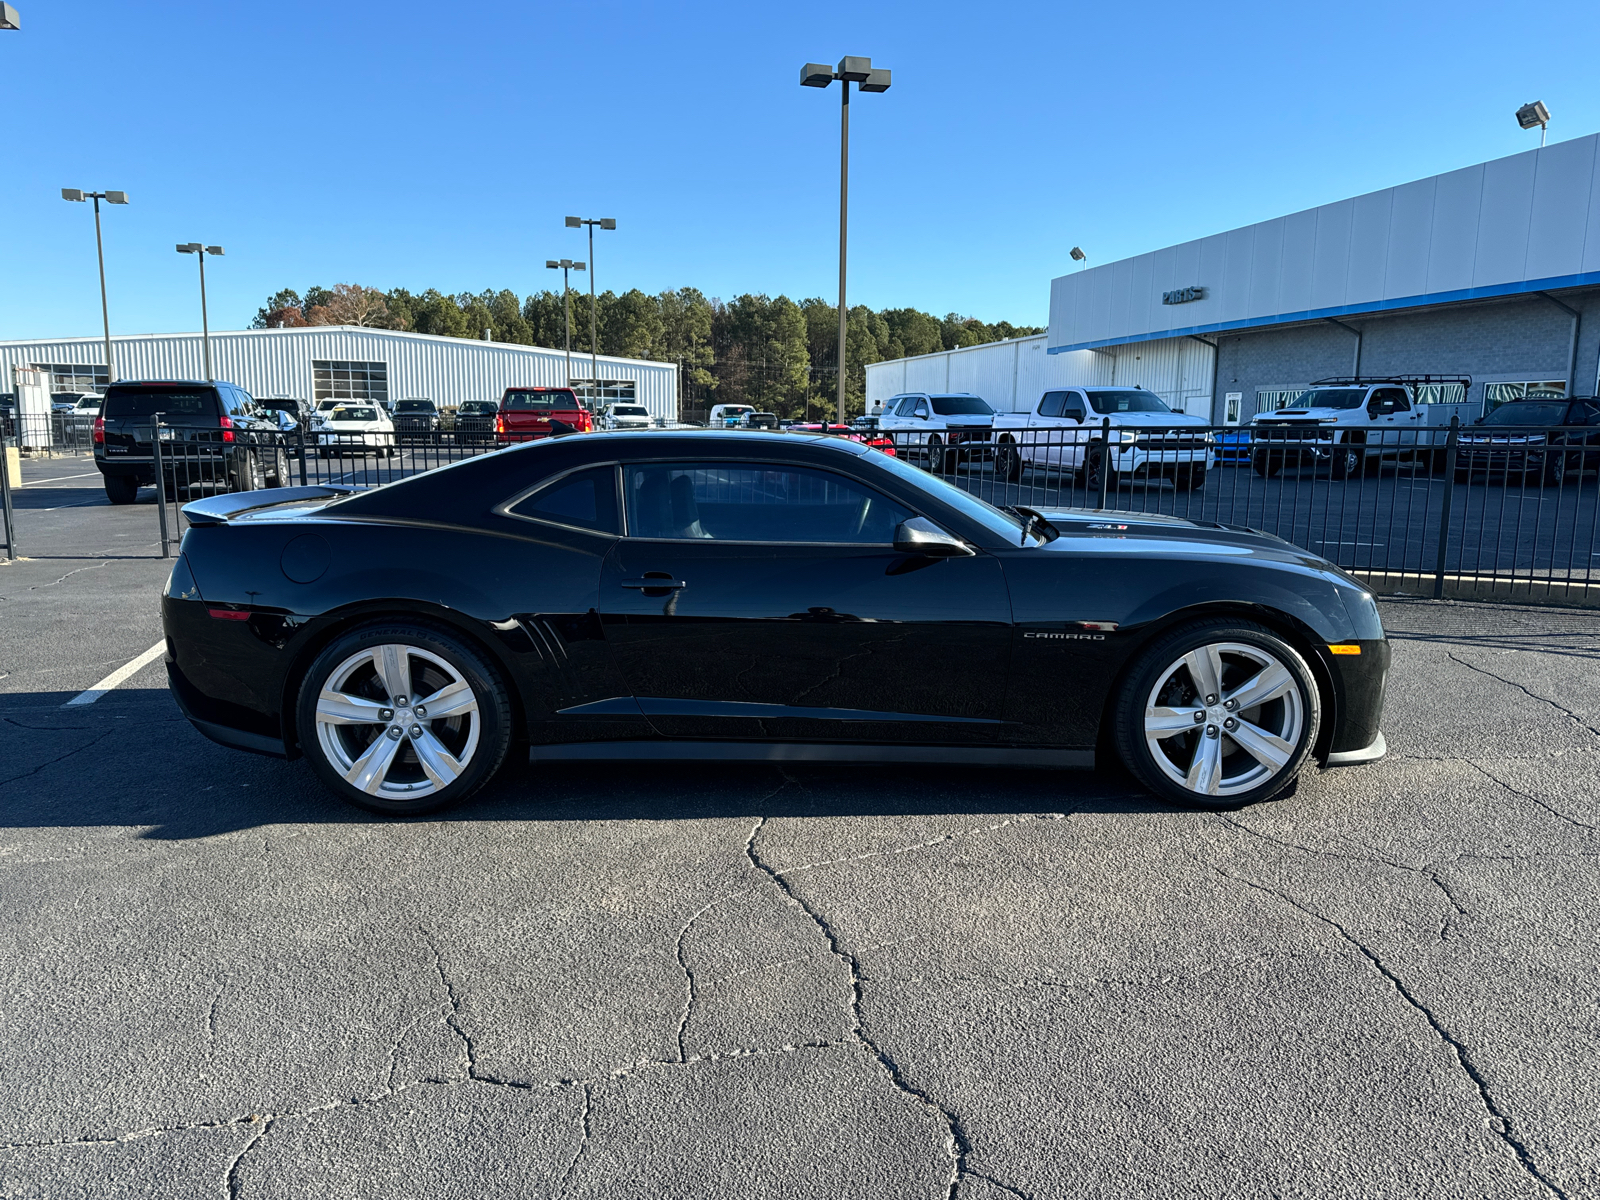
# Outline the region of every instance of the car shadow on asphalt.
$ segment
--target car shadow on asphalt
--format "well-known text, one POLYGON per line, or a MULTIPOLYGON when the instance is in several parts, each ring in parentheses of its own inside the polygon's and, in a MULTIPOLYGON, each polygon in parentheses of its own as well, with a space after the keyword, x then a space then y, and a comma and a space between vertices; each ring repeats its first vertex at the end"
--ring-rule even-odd
MULTIPOLYGON (((304 760, 289 762, 214 746, 189 726, 164 688, 113 691, 92 706, 63 708, 71 693, 14 693, 0 696, 0 828, 124 827, 156 840, 191 840, 266 826, 386 824, 395 819, 361 811, 325 790, 304 760)), ((1120 770, 1078 771, 956 766, 676 763, 528 764, 512 760, 489 786, 454 809, 405 820, 449 823, 703 820, 740 817, 846 817, 1171 812, 1120 770)))

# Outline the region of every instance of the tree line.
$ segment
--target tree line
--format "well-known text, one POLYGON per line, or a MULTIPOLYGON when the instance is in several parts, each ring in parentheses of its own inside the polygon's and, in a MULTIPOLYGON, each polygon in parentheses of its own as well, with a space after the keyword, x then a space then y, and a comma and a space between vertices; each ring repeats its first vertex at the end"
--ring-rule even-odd
MULTIPOLYGON (((746 403, 786 418, 831 413, 836 395, 838 309, 819 297, 795 301, 783 295, 745 294, 726 302, 687 287, 649 295, 635 288, 621 294, 603 292, 594 301, 599 354, 678 363, 684 415, 703 412, 713 403, 746 403)), ((271 296, 252 321, 252 328, 287 328, 322 325, 352 325, 553 348, 565 346, 566 329, 561 292, 539 291, 522 298, 510 290, 449 295, 432 288, 421 293, 339 284, 332 288, 285 289, 271 296)), ((862 412, 866 364, 1041 333, 1043 329, 1001 321, 991 324, 953 313, 942 318, 911 308, 875 310, 861 304, 847 310, 846 404, 852 413, 862 412)), ((575 355, 590 350, 590 299, 587 292, 570 292, 572 349, 575 355)), ((589 375, 574 363, 574 376, 589 375)))

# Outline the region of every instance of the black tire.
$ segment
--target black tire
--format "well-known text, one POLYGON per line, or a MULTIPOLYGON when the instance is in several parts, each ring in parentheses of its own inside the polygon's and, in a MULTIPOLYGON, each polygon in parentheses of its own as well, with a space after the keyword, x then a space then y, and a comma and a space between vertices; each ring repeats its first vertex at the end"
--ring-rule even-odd
POLYGON ((289 472, 287 456, 282 448, 276 448, 271 455, 272 466, 266 472, 265 486, 273 488, 286 486, 289 478, 289 472))
POLYGON ((996 477, 1013 482, 1020 480, 1023 470, 1023 461, 1018 446, 1012 438, 1003 438, 997 446, 994 457, 994 473, 996 477))
POLYGON ((108 475, 103 478, 105 491, 109 501, 114 505, 126 505, 136 502, 139 483, 135 477, 129 476, 108 475))
POLYGON ((1186 468, 1180 467, 1174 477, 1174 485, 1177 490, 1183 492, 1197 491, 1203 489, 1206 481, 1207 471, 1205 467, 1195 468, 1186 468))
POLYGON ((1458 483, 1469 483, 1471 478, 1471 473, 1469 468, 1461 467, 1457 467, 1454 472, 1454 480, 1458 483))
POLYGON ((1101 484, 1100 474, 1102 470, 1109 471, 1109 480, 1106 486, 1108 494, 1116 492, 1119 486, 1118 474, 1106 461, 1106 451, 1103 443, 1095 442, 1089 447, 1085 469, 1085 479, 1087 488, 1094 496, 1098 495, 1101 484))
POLYGON ((1543 487, 1561 487, 1569 471, 1568 455, 1564 452, 1547 452, 1544 460, 1543 467, 1539 475, 1539 484, 1543 487))
POLYGON ((1217 617, 1187 625, 1162 636, 1136 656, 1112 706, 1113 738, 1122 761, 1141 783, 1159 796, 1175 804, 1204 809, 1229 809, 1276 798, 1291 790, 1317 742, 1323 702, 1309 666, 1297 650, 1272 631, 1252 622, 1217 617), (1212 718, 1228 716, 1220 707, 1229 684, 1248 680, 1248 653, 1259 653, 1284 666, 1291 681, 1283 696, 1262 706, 1236 710, 1286 731, 1291 724, 1299 727, 1281 766, 1249 787, 1249 770, 1270 770, 1248 754, 1212 718), (1191 651, 1217 643, 1245 648, 1224 658, 1224 688, 1216 702, 1206 705, 1207 696, 1168 695, 1167 689, 1192 690, 1193 676, 1169 676, 1172 666, 1191 651), (1208 736, 1213 731, 1222 754, 1219 779, 1226 783, 1230 763, 1239 789, 1216 795, 1197 793, 1172 776, 1184 758, 1208 736), (1167 763, 1158 763, 1145 730, 1146 704, 1160 685, 1162 706, 1195 707, 1209 714, 1190 731, 1157 740, 1167 763))
POLYGON ((1364 473, 1366 465, 1365 447, 1358 443, 1345 442, 1336 444, 1333 448, 1329 466, 1330 476, 1333 480, 1344 480, 1360 478, 1364 473))
POLYGON ((239 452, 235 460, 229 483, 229 491, 236 492, 260 490, 266 487, 265 472, 259 457, 254 450, 245 450, 239 452))
MULTIPOLYGON (((357 628, 338 638, 317 657, 300 682, 296 722, 299 745, 316 774, 331 791, 358 806, 387 816, 410 816, 437 811, 461 801, 487 783, 502 766, 511 741, 512 708, 506 687, 499 674, 480 652, 446 629, 418 623, 396 622, 357 628), (455 755, 471 750, 462 770, 442 788, 427 777, 410 734, 394 739, 400 747, 393 756, 394 781, 381 777, 376 784, 388 794, 368 792, 349 783, 323 743, 317 715, 319 695, 332 676, 354 657, 384 645, 400 645, 440 659, 470 686, 477 712, 471 716, 442 721, 425 716, 428 732, 455 755), (418 792, 414 799, 406 794, 406 788, 418 792), (466 722, 477 720, 475 732, 466 722)), ((331 736, 341 739, 337 751, 350 756, 389 736, 382 723, 339 726, 331 736)), ((410 659, 409 681, 427 696, 433 684, 430 674, 449 681, 449 674, 419 655, 410 659)), ((382 679, 375 674, 362 685, 369 700, 381 703, 382 679)))
POLYGON ((1280 474, 1284 464, 1282 454, 1259 449, 1253 452, 1251 460, 1253 469, 1258 476, 1265 478, 1273 478, 1280 474))
POLYGON ((947 450, 938 435, 932 435, 927 443, 926 452, 929 471, 936 474, 948 473, 953 465, 947 450))

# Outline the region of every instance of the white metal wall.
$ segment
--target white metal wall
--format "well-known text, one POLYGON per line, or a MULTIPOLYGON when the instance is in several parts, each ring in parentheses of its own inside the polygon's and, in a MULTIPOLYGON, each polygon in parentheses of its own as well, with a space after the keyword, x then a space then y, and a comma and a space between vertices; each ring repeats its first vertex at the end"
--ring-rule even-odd
MULTIPOLYGON (((304 329, 213 332, 210 337, 214 377, 236 383, 253 394, 313 397, 313 360, 386 362, 390 397, 424 396, 450 406, 469 399, 497 399, 510 384, 560 386, 568 380, 563 351, 347 326, 329 326, 304 329)), ((112 337, 112 354, 118 379, 204 379, 204 358, 200 333, 112 337)), ((599 356, 601 378, 636 381, 639 399, 655 417, 677 417, 677 365, 599 356)), ((11 380, 11 367, 46 363, 104 365, 103 340, 96 337, 52 341, 0 343, 0 380, 11 380)), ((589 355, 572 355, 572 376, 587 379, 591 373, 589 355)))
POLYGON ((1066 386, 1121 385, 1145 387, 1161 396, 1172 408, 1210 418, 1214 351, 1210 345, 1190 337, 1137 343, 1099 351, 1087 350, 1048 355, 1046 334, 868 365, 865 370, 868 407, 899 393, 915 391, 972 392, 1000 411, 1030 411, 1047 388, 1066 386))
POLYGON ((1520 292, 1600 281, 1600 135, 1585 136, 1058 277, 1051 284, 1049 346, 1063 348, 1110 344, 1119 339, 1151 338, 1520 292), (1204 299, 1164 305, 1163 293, 1191 287, 1205 288, 1204 299))

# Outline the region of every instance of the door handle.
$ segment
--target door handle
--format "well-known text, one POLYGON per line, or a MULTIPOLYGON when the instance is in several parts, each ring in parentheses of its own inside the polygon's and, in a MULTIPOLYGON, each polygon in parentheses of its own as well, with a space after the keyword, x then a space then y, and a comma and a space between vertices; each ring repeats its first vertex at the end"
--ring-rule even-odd
POLYGON ((683 581, 676 581, 669 577, 655 578, 623 579, 620 585, 625 588, 635 589, 668 591, 685 589, 688 585, 683 581))

